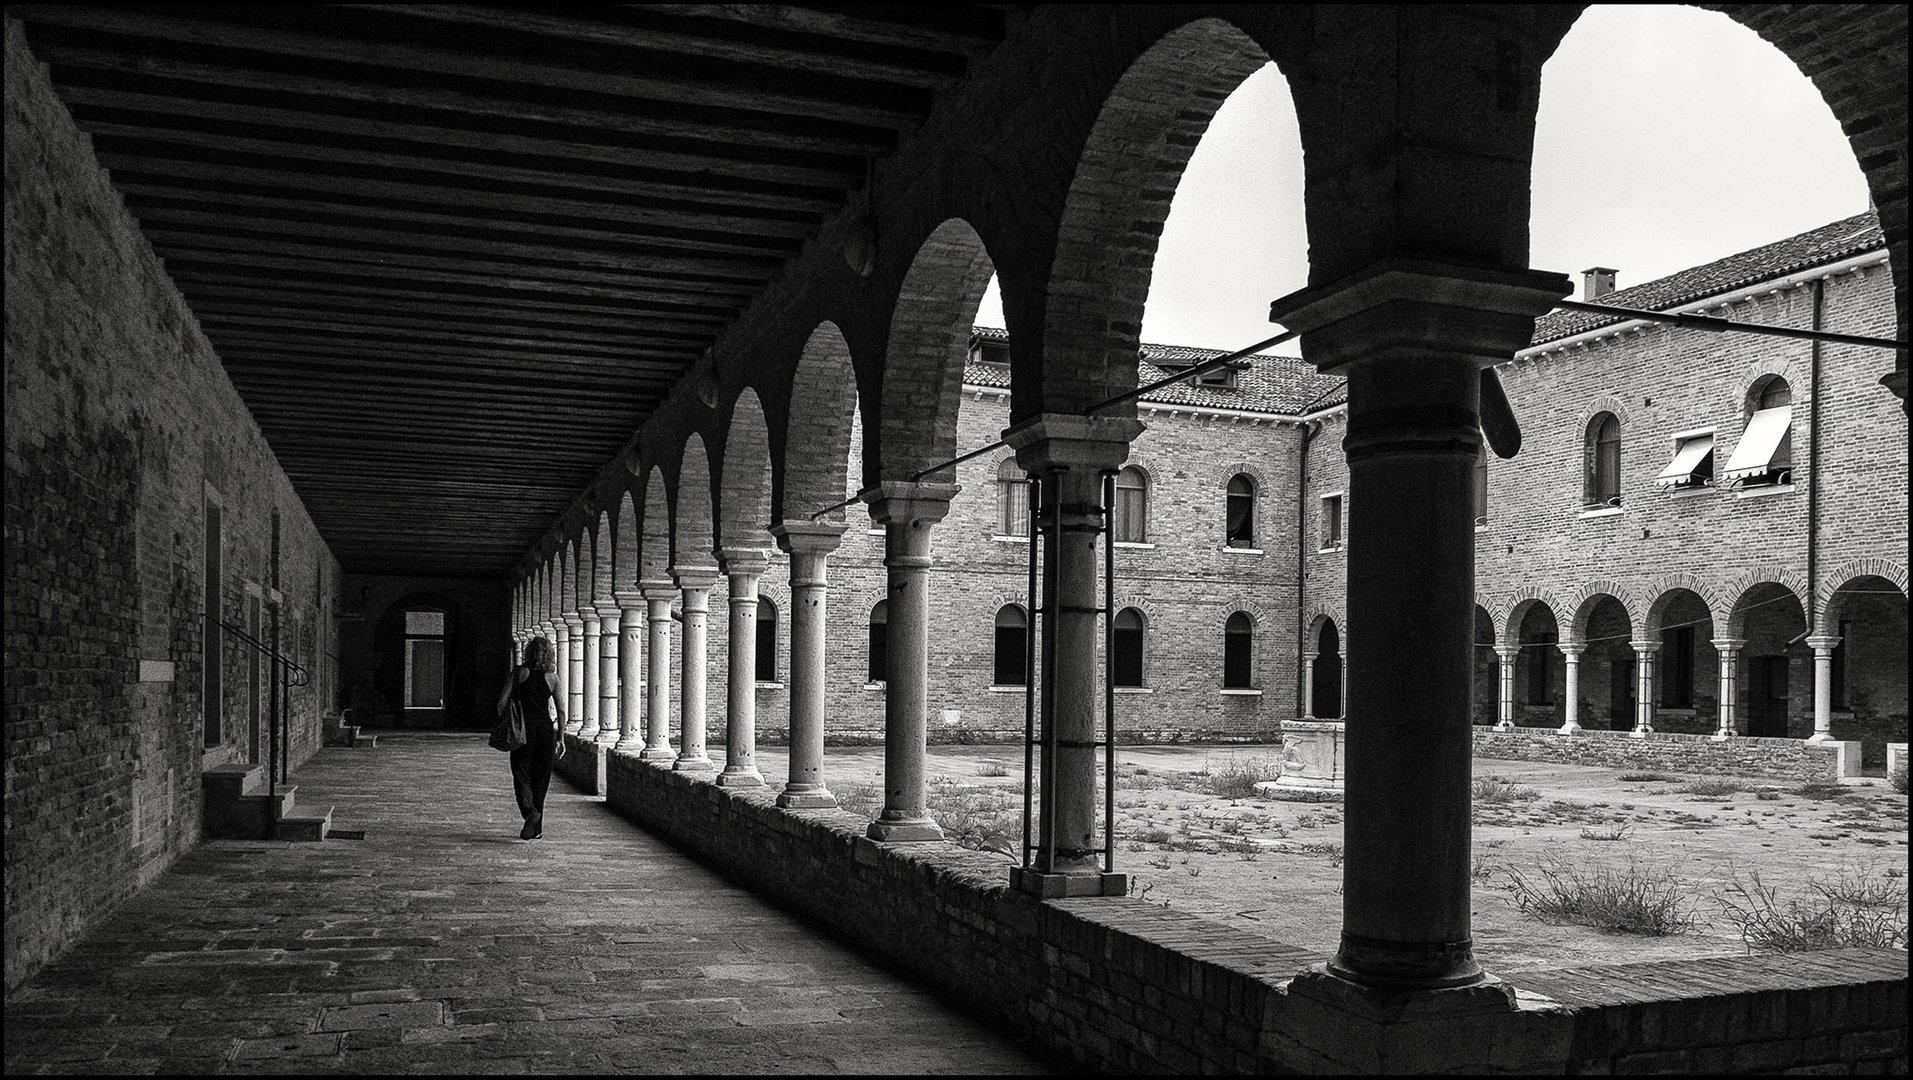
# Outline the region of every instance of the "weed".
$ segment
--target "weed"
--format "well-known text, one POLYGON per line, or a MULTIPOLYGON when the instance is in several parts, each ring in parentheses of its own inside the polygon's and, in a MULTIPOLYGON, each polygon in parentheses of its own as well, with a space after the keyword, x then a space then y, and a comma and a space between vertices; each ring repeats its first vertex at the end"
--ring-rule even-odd
POLYGON ((1903 795, 1908 793, 1908 768, 1904 766, 1890 773, 1888 778, 1895 791, 1903 795))
POLYGON ((1149 860, 1148 865, 1160 870, 1168 870, 1171 864, 1169 857, 1165 854, 1149 860))
POLYGON ((1904 947, 1907 941, 1906 887, 1894 879, 1874 880, 1869 870, 1843 871, 1834 883, 1808 878, 1809 897, 1789 899, 1784 906, 1778 901, 1776 888, 1763 883, 1757 870, 1750 870, 1744 880, 1736 869, 1725 893, 1716 897, 1725 917, 1736 926, 1750 951, 1756 948, 1784 952, 1860 946, 1887 948, 1904 947))
POLYGON ((1171 838, 1171 834, 1165 829, 1156 827, 1138 830, 1134 835, 1135 840, 1148 844, 1160 844, 1168 842, 1171 838))
POLYGON ((836 788, 836 794, 839 808, 863 817, 870 818, 875 817, 882 804, 880 789, 870 785, 852 784, 836 788))
POLYGON ((1208 777, 1208 789, 1211 794, 1224 798, 1237 799, 1253 797, 1256 783, 1277 779, 1281 772, 1278 764, 1267 758, 1242 758, 1232 755, 1223 764, 1220 770, 1211 772, 1206 761, 1202 772, 1196 774, 1208 777))
POLYGON ((1618 778, 1622 781, 1633 782, 1674 782, 1680 779, 1676 776, 1662 773, 1645 772, 1623 774, 1618 778))
POLYGON ((1633 827, 1631 823, 1619 823, 1605 826, 1589 825, 1582 828, 1580 838, 1585 840, 1600 841, 1622 841, 1627 839, 1633 827))
POLYGON ((1533 800, 1540 797, 1540 793, 1533 789, 1522 786, 1504 777, 1490 775, 1475 778, 1472 786, 1474 801, 1478 803, 1504 803, 1533 800))
POLYGON ((1298 845, 1291 850, 1301 854, 1315 856, 1324 856, 1329 858, 1331 866, 1339 867, 1343 860, 1343 853, 1342 844, 1331 842, 1307 842, 1298 845))
POLYGON ((1801 797, 1827 800, 1848 798, 1852 794, 1847 788, 1835 781, 1823 779, 1817 779, 1808 781, 1793 789, 1792 793, 1801 797))
POLYGON ((1191 878, 1198 878, 1202 872, 1202 867, 1189 864, 1185 861, 1185 870, 1191 878))
POLYGON ((1480 881, 1486 881, 1491 879, 1496 871, 1496 867, 1488 861, 1485 855, 1475 854, 1471 870, 1471 875, 1473 879, 1480 881))
POLYGON ((1013 857, 1021 840, 1022 818, 1020 807, 1012 807, 1008 802, 985 795, 970 794, 962 797, 929 800, 928 811, 952 842, 971 850, 992 851, 1013 857))
POLYGON ((989 759, 985 759, 978 762, 977 769, 977 775, 983 777, 1004 777, 1008 775, 1008 768, 1003 762, 989 759))
POLYGON ((1783 796, 1781 792, 1773 790, 1762 790, 1756 793, 1756 799, 1763 801, 1779 801, 1783 796))
POLYGON ((1323 819, 1315 813, 1305 813, 1298 816, 1295 823, 1298 828, 1311 829, 1322 827, 1323 819))
POLYGON ((1706 778, 1684 784, 1674 790, 1680 793, 1704 796, 1730 796, 1737 793, 1752 790, 1746 785, 1732 779, 1706 778))
POLYGON ((1609 932, 1651 936, 1667 936, 1692 930, 1696 923, 1692 890, 1668 869, 1648 869, 1631 860, 1624 867, 1575 865, 1552 853, 1530 872, 1507 867, 1513 899, 1523 914, 1550 922, 1585 925, 1609 932))

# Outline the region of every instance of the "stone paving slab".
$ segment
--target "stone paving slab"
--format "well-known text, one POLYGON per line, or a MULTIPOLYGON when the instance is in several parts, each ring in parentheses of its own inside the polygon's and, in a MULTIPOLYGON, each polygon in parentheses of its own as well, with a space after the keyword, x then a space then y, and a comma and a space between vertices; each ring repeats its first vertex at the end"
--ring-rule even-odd
POLYGON ((365 831, 365 839, 314 843, 213 840, 190 854, 5 1001, 4 1073, 519 1073, 1038 1074, 1054 1071, 1049 1061, 722 878, 554 777, 542 840, 520 841, 506 758, 485 746, 483 733, 399 732, 382 738, 376 751, 326 748, 295 775, 303 793, 336 806, 335 827, 365 831))

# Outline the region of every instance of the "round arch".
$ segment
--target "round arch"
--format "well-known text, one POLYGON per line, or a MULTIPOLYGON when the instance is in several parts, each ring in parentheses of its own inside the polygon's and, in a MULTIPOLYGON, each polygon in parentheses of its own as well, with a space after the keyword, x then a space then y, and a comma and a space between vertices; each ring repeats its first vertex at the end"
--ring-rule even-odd
MULTIPOLYGON (((932 230, 919 246, 904 277, 890 321, 880 400, 880 420, 874 446, 865 443, 865 477, 870 479, 873 457, 877 476, 903 481, 927 467, 956 455, 956 421, 961 401, 961 385, 974 320, 994 265, 977 230, 961 218, 949 218, 932 230)), ((923 479, 946 481, 955 475, 947 468, 923 479)))
POLYGON ((732 403, 724 441, 714 546, 725 549, 767 549, 772 545, 769 533, 772 465, 765 416, 755 391, 745 387, 732 403))

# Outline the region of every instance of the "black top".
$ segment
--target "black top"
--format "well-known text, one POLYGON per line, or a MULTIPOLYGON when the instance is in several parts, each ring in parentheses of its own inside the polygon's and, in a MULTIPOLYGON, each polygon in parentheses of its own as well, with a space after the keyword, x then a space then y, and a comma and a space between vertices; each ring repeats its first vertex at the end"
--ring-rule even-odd
POLYGON ((513 675, 517 682, 515 691, 521 709, 528 725, 535 723, 553 724, 550 702, 554 696, 548 673, 535 672, 521 665, 513 675))

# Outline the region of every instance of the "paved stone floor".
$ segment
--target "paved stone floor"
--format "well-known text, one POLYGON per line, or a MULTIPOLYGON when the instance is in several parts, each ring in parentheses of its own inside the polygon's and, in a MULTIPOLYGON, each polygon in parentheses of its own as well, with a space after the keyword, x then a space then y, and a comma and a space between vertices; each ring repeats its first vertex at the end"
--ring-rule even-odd
POLYGON ((382 732, 374 750, 326 749, 294 775, 301 811, 334 805, 334 828, 364 830, 364 839, 301 843, 213 841, 193 852, 5 1002, 5 1073, 453 1072, 798 1073, 1044 1073, 1050 1068, 1029 1050, 727 881, 554 777, 543 840, 520 842, 506 761, 477 734, 382 732))

